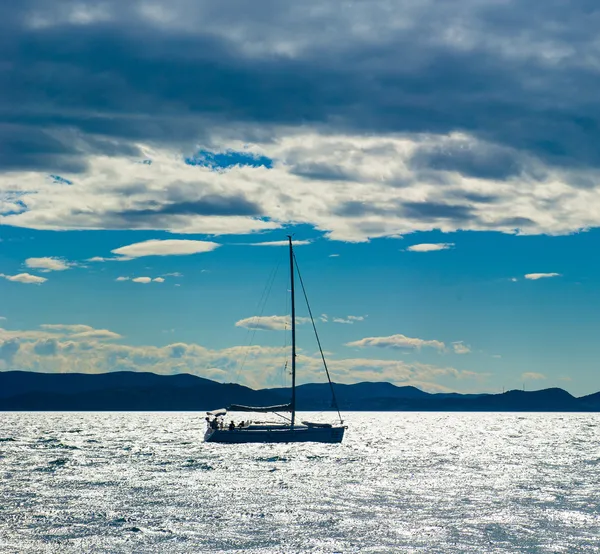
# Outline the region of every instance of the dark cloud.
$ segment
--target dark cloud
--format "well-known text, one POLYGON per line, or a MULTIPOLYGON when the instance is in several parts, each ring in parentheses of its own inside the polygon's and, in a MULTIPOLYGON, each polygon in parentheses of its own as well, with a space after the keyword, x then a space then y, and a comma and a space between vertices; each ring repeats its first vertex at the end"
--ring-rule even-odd
POLYGON ((452 141, 442 146, 426 147, 419 148, 411 159, 410 164, 413 168, 418 169, 428 168, 436 170, 454 171, 466 176, 488 179, 504 180, 517 175, 523 170, 521 156, 514 150, 480 142, 475 144, 464 141, 452 141))
POLYGON ((258 204, 252 202, 241 196, 228 196, 208 195, 196 201, 186 201, 167 203, 152 203, 147 207, 139 209, 132 209, 119 212, 119 216, 127 218, 168 215, 191 215, 214 216, 255 216, 262 215, 262 211, 258 204))
MULTIPOLYGON (((320 129, 366 133, 470 133, 489 144, 528 152, 552 164, 573 167, 600 166, 600 103, 595 92, 600 84, 600 74, 591 59, 600 16, 595 2, 577 0, 567 3, 555 0, 530 5, 514 1, 500 3, 425 1, 421 4, 353 3, 342 13, 330 2, 293 4, 281 2, 223 3, 175 1, 161 5, 180 26, 168 27, 168 19, 141 17, 138 2, 77 2, 78 9, 105 9, 110 17, 79 24, 69 19, 74 2, 29 0, 4 3, 0 10, 0 169, 43 168, 53 172, 82 170, 88 150, 137 154, 133 141, 178 144, 209 140, 213 130, 234 129, 242 139, 272 126, 312 126, 320 129), (465 32, 471 39, 453 43, 442 39, 454 30, 465 32), (59 133, 80 134, 82 143, 63 141, 59 133), (411 23, 402 29, 387 23, 401 16, 411 23), (357 21, 366 29, 362 37, 352 33, 357 21), (31 25, 36 13, 39 19, 59 23, 31 25)), ((482 177, 506 178, 521 171, 520 161, 505 149, 493 151, 420 152, 413 161, 419 166, 430 166, 482 177)))
POLYGON ((353 175, 344 169, 336 165, 332 165, 321 163, 299 163, 292 166, 289 173, 291 173, 305 178, 328 181, 352 181, 356 180, 356 175, 353 175))
POLYGON ((20 344, 18 340, 14 339, 4 340, 0 345, 0 359, 8 363, 12 362, 14 357, 20 349, 20 344))
POLYGON ((492 204, 498 201, 500 197, 497 195, 485 194, 481 194, 463 191, 453 191, 446 196, 455 200, 466 200, 470 202, 484 204, 492 204))
POLYGON ((528 218, 524 217, 510 217, 508 218, 502 219, 494 223, 494 227, 508 227, 516 229, 521 229, 535 227, 537 223, 528 218))
MULTIPOLYGON (((476 218, 469 206, 434 202, 416 202, 390 203, 384 207, 375 205, 368 202, 351 201, 343 203, 333 210, 336 215, 344 217, 351 217, 360 218, 371 215, 405 217, 411 219, 426 221, 435 221, 441 219, 446 219, 461 222, 476 218)), ((370 221, 366 225, 373 225, 370 221)))
POLYGON ((181 358, 186 354, 187 350, 187 346, 184 344, 176 344, 171 346, 170 358, 181 358))
POLYGON ((333 209, 333 214, 344 217, 362 217, 368 215, 389 215, 395 212, 390 208, 384 208, 376 206, 367 202, 349 201, 341 204, 333 209))
POLYGON ((408 203, 403 203, 402 207, 403 213, 406 217, 428 221, 440 219, 451 219, 455 221, 464 221, 474 218, 470 207, 462 205, 456 205, 433 202, 410 202, 408 203))
POLYGON ((58 342, 54 339, 47 339, 36 342, 33 348, 34 352, 40 355, 45 356, 52 356, 57 354, 58 350, 58 342))

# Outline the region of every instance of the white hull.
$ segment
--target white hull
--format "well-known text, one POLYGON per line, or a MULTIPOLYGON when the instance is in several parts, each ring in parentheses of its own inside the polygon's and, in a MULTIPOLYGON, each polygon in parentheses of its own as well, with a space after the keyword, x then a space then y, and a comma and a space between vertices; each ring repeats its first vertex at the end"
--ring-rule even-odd
POLYGON ((344 435, 345 426, 318 427, 298 426, 275 426, 254 426, 232 429, 208 429, 204 437, 205 442, 212 442, 232 444, 247 443, 279 443, 302 442, 341 443, 344 435))

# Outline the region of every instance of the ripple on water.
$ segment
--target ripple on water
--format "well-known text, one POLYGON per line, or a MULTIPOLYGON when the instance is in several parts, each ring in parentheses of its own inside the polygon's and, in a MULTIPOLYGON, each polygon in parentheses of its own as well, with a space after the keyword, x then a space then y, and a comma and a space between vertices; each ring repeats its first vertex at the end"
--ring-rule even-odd
POLYGON ((442 554, 600 552, 600 515, 596 487, 600 473, 600 448, 593 428, 599 426, 600 416, 593 414, 479 414, 345 413, 349 426, 343 445, 219 445, 203 443, 198 414, 2 414, 0 420, 4 439, 0 495, 3 499, 0 521, 0 553, 159 552, 179 553, 228 551, 247 554, 401 552, 442 554))

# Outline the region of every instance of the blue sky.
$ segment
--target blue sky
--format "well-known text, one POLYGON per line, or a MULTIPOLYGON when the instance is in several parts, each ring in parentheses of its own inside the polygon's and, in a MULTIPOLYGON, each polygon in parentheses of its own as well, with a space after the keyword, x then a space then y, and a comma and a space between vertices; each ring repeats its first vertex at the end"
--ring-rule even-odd
MULTIPOLYGON (((474 0, 353 4, 340 15, 336 2, 308 1, 299 6, 284 3, 196 2, 86 2, 29 0, 0 8, 6 61, 0 102, 0 369, 97 372, 124 369, 172 373, 180 371, 257 386, 279 386, 287 380, 283 368, 288 357, 285 247, 273 245, 294 232, 298 257, 334 376, 339 381, 385 380, 432 390, 481 391, 559 386, 579 395, 600 390, 596 371, 600 268, 594 252, 600 235, 599 136, 600 105, 592 92, 600 83, 595 47, 599 12, 591 2, 547 2, 537 7, 513 1, 483 4, 474 0), (270 273, 280 265, 264 310, 257 306, 270 273)), ((299 328, 301 381, 323 379, 309 327, 302 319, 299 328)))
MULTIPOLYGON (((360 366, 366 358, 388 366, 340 372, 350 382, 381 373, 386 379, 415 382, 432 390, 498 390, 515 387, 561 386, 579 395, 600 387, 594 366, 598 353, 594 322, 599 306, 600 267, 595 257, 588 255, 598 237, 597 231, 561 237, 521 237, 491 232, 423 233, 356 244, 330 241, 304 226, 287 229, 311 244, 297 246, 297 255, 324 346, 332 360, 345 360, 360 366), (364 339, 398 336, 426 341, 423 345, 404 343, 400 346, 346 346, 364 339), (410 252, 411 244, 451 244, 448 249, 430 252, 410 252), (561 273, 553 278, 525 279, 524 274, 561 273), (398 360, 411 368, 389 366, 398 360), (444 347, 430 346, 426 342, 444 343, 444 347), (456 353, 454 343, 465 346, 456 353)), ((7 275, 30 274, 48 279, 40 285, 1 280, 3 327, 7 332, 31 331, 32 337, 23 339, 23 351, 13 357, 13 364, 30 361, 35 369, 54 369, 51 357, 25 352, 30 346, 50 340, 42 326, 46 324, 82 325, 119 334, 119 338, 101 338, 100 350, 126 344, 134 350, 126 355, 144 357, 148 346, 166 348, 174 344, 199 345, 218 351, 248 345, 253 333, 235 323, 260 314, 259 302, 272 270, 279 269, 261 315, 265 316, 288 314, 286 248, 281 246, 251 246, 247 244, 281 239, 286 230, 253 236, 228 236, 215 251, 190 255, 145 256, 124 261, 89 262, 95 256, 110 258, 113 249, 150 240, 204 240, 208 237, 175 236, 165 233, 121 231, 86 231, 56 232, 2 227, 2 266, 7 275), (25 260, 50 256, 74 265, 60 272, 28 269, 25 260), (162 276, 164 282, 136 283, 133 278, 162 276)), ((220 355, 224 373, 215 377, 276 385, 285 382, 275 360, 271 375, 264 375, 259 360, 240 370, 241 360, 231 353, 220 355)), ((252 344, 275 349, 289 345, 289 332, 277 330, 257 330, 252 344)), ((307 355, 314 355, 315 343, 309 328, 301 323, 298 334, 299 345, 307 355)), ((55 336, 59 344, 73 343, 68 333, 55 336)), ((154 361, 136 365, 141 369, 154 369, 154 361)), ((299 317, 308 315, 299 297, 299 317)), ((318 378, 318 369, 311 367, 308 376, 318 378)), ((89 370, 104 369, 104 359, 89 370)), ((68 366, 69 356, 55 356, 68 366)), ((287 357, 283 351, 278 358, 283 366, 287 357)))

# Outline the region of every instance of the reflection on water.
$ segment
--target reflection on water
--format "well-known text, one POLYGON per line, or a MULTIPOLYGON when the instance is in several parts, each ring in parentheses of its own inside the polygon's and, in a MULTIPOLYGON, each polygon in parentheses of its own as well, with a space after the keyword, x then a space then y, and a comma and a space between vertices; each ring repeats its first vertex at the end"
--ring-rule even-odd
POLYGON ((0 552, 39 553, 126 552, 242 552, 246 553, 339 552, 515 553, 600 552, 600 498, 596 489, 600 480, 600 416, 595 414, 533 414, 345 413, 349 427, 343 444, 229 445, 203 444, 204 415, 186 413, 120 414, 20 414, 0 413, 0 552))

